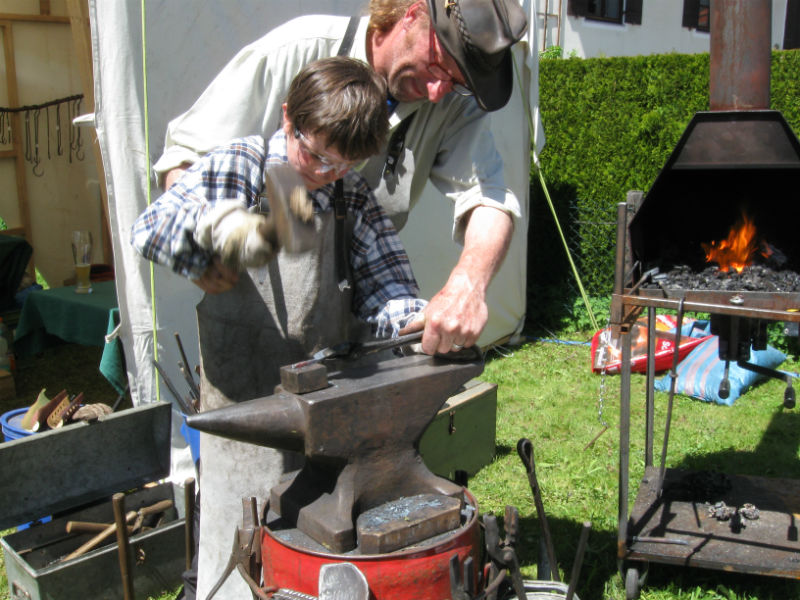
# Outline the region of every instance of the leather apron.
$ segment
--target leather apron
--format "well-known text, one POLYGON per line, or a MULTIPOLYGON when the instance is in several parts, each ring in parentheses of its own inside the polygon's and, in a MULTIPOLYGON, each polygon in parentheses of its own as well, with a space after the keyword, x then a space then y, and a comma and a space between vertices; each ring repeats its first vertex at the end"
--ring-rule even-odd
MULTIPOLYGON (((351 338, 359 327, 351 310, 352 290, 340 291, 337 285, 334 233, 334 212, 314 215, 319 242, 316 250, 293 256, 282 252, 265 267, 243 272, 234 290, 218 295, 206 295, 197 308, 202 377, 201 410, 208 410, 272 394, 279 381, 279 368, 307 357, 322 348, 351 338)), ((283 473, 302 466, 303 455, 233 441, 201 433, 200 485, 201 502, 197 599, 204 600, 224 571, 232 550, 235 528, 242 525, 242 498, 256 497, 260 511, 269 494, 283 473)), ((249 589, 235 569, 215 596, 215 600, 240 600, 251 597, 249 589)), ((352 237, 352 217, 348 214, 344 231, 347 241, 352 237)))

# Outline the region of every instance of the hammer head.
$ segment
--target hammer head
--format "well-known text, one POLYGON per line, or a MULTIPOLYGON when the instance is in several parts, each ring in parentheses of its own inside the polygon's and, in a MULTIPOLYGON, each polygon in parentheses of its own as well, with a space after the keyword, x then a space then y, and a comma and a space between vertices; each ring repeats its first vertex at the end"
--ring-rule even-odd
POLYGON ((271 166, 265 171, 265 179, 266 191, 270 209, 271 220, 275 230, 280 247, 291 253, 300 253, 310 249, 314 246, 316 232, 313 220, 313 206, 301 176, 287 163, 271 166))

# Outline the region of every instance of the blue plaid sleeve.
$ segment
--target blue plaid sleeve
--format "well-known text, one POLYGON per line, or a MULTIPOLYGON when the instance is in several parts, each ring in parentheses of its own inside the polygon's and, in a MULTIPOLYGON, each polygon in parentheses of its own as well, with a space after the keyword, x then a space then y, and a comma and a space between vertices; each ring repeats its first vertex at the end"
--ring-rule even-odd
POLYGON ((401 309, 408 314, 416 311, 419 288, 412 271, 409 259, 393 225, 377 202, 363 179, 363 183, 349 189, 348 206, 356 215, 350 250, 350 260, 355 289, 353 308, 356 315, 363 319, 374 323, 381 319, 378 315, 391 300, 407 299, 408 308, 401 309))
POLYGON ((169 267, 178 274, 193 279, 201 277, 212 260, 212 253, 198 246, 193 237, 199 220, 219 200, 233 200, 241 202, 243 207, 248 207, 254 202, 262 183, 262 174, 265 155, 263 141, 259 136, 235 141, 208 154, 186 172, 179 181, 147 208, 134 223, 131 233, 131 243, 142 256, 159 264, 169 267))

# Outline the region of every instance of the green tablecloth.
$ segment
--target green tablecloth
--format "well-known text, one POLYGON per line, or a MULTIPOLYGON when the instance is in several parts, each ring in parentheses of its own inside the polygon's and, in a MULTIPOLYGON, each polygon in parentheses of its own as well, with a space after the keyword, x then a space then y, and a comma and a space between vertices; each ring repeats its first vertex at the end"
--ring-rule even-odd
POLYGON ((105 347, 105 336, 109 329, 110 311, 118 306, 114 281, 92 282, 93 293, 89 294, 76 294, 73 286, 34 291, 28 295, 23 306, 15 332, 14 350, 16 355, 22 357, 39 353, 49 346, 64 341, 84 345, 105 347))

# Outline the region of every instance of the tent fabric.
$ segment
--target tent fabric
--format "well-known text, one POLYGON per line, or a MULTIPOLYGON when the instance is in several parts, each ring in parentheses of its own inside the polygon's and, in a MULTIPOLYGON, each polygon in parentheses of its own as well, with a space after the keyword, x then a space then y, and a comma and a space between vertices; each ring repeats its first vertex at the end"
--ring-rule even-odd
MULTIPOLYGON (((288 4, 255 0, 228 0, 204 3, 199 11, 195 0, 129 0, 118 2, 89 0, 95 82, 95 124, 105 172, 120 315, 119 337, 123 345, 131 395, 135 405, 161 400, 172 401, 161 381, 158 385, 152 359, 156 358, 179 389, 188 392, 178 366, 180 356, 173 335, 180 334, 191 368, 199 362, 195 308, 202 292, 189 281, 141 258, 129 243, 131 223, 159 193, 149 167, 161 154, 167 122, 188 108, 222 67, 243 46, 279 24, 300 14, 318 13, 348 15, 360 13, 363 0, 299 0, 288 4)), ((491 115, 494 137, 506 165, 507 180, 527 212, 530 157, 527 118, 522 107, 531 105, 538 149, 543 144, 538 113, 538 75, 535 5, 529 0, 520 0, 530 20, 527 39, 515 47, 515 67, 520 79, 508 107, 491 115)), ((450 238, 453 206, 430 185, 400 235, 407 247, 424 296, 429 297, 442 287, 461 250, 450 238)), ((489 290, 490 322, 478 343, 485 346, 518 333, 525 318, 527 215, 517 225, 506 260, 489 290)), ((173 454, 186 450, 178 463, 192 465, 177 417, 173 419, 173 454)))

